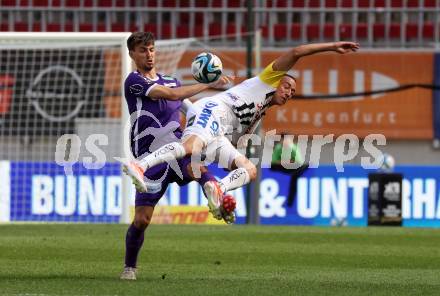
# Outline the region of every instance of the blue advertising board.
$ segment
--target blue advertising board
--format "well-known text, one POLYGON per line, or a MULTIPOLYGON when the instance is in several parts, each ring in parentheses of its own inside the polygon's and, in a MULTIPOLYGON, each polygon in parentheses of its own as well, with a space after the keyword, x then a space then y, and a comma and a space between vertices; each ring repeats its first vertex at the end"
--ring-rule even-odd
POLYGON ((110 223, 118 222, 121 211, 121 170, 118 164, 107 164, 99 170, 87 169, 80 164, 73 165, 73 175, 66 175, 63 168, 55 163, 17 162, 11 162, 10 171, 10 221, 42 221, 73 222, 93 222, 110 223))
MULTIPOLYGON (((98 170, 86 169, 80 164, 75 164, 73 168, 74 175, 65 175, 63 168, 54 163, 10 162, 10 221, 45 221, 117 223, 122 210, 121 203, 122 198, 121 187, 121 171, 118 164, 107 164, 98 170)), ((321 165, 319 168, 307 170, 297 183, 298 194, 292 206, 288 207, 286 203, 290 179, 290 175, 263 169, 260 185, 260 200, 259 209, 262 224, 298 225, 338 225, 367 226, 367 213, 368 173, 373 172, 356 165, 346 165, 343 172, 337 172, 334 166, 321 165)), ((395 171, 403 174, 402 206, 403 226, 432 227, 440 227, 440 166, 397 166, 395 171)), ((172 184, 160 202, 161 205, 207 205, 199 184, 193 182, 180 188, 177 184, 172 184)), ((237 198, 237 224, 245 223, 246 213, 246 188, 239 188, 231 193, 237 198)), ((220 177, 227 175, 225 171, 215 167, 210 167, 214 174, 220 177)))

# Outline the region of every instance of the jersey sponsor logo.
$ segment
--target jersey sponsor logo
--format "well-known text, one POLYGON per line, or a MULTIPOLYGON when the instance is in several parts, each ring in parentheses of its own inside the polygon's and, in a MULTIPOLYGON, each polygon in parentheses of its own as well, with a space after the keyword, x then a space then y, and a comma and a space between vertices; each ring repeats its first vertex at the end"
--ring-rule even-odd
POLYGON ((239 97, 234 94, 230 93, 226 93, 226 95, 228 95, 230 99, 234 102, 238 101, 239 99, 239 97))
POLYGON ((217 136, 218 134, 219 129, 219 125, 217 121, 212 121, 210 128, 211 129, 211 133, 213 136, 217 136))
POLYGON ((204 108, 201 113, 198 119, 197 124, 205 128, 211 116, 212 112, 213 111, 207 108, 204 108))
POLYGON ((129 85, 129 89, 132 94, 138 95, 142 94, 144 89, 142 85, 140 84, 135 84, 130 86, 129 85))
POLYGON ((174 82, 172 83, 164 83, 163 85, 167 87, 175 87, 178 85, 174 82))
POLYGON ((203 127, 204 128, 206 128, 206 126, 212 114, 212 110, 211 109, 217 106, 218 106, 218 104, 214 102, 208 102, 205 104, 205 108, 202 109, 201 114, 200 114, 196 124, 197 124, 203 127))
POLYGON ((175 78, 171 77, 172 76, 162 75, 162 79, 166 81, 175 81, 175 78))
POLYGON ((214 107, 218 106, 218 104, 214 102, 210 101, 205 104, 205 108, 209 108, 210 109, 214 107))

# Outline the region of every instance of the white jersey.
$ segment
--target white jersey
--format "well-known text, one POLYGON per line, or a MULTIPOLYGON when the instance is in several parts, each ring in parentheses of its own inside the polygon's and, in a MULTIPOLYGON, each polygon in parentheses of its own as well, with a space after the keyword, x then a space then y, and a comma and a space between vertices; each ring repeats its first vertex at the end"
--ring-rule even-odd
POLYGON ((273 63, 271 63, 258 76, 248 79, 226 91, 212 97, 213 100, 221 101, 231 109, 236 118, 235 123, 240 126, 235 125, 234 132, 238 132, 241 134, 251 133, 265 113, 269 106, 276 89, 281 79, 286 72, 284 71, 274 71, 272 67, 273 63))
POLYGON ((242 135, 252 133, 270 105, 271 100, 280 81, 286 72, 284 71, 274 71, 271 63, 261 74, 256 77, 249 79, 230 89, 214 96, 204 98, 192 104, 187 113, 187 125, 184 132, 183 138, 192 135, 196 135, 203 140, 206 144, 210 144, 216 138, 226 136, 234 146, 240 145, 238 141, 242 135))

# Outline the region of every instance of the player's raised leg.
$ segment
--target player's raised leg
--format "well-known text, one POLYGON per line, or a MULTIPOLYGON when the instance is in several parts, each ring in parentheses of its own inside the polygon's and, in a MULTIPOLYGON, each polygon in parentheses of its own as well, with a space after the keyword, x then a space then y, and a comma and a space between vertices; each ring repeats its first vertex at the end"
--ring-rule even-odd
POLYGON ((255 180, 257 172, 255 165, 235 148, 226 137, 221 137, 217 142, 218 150, 215 152, 218 156, 220 165, 230 170, 230 173, 225 177, 219 181, 221 189, 223 193, 230 191, 243 186, 254 180, 255 180))
POLYGON ((219 220, 223 219, 221 208, 223 197, 223 192, 220 188, 219 184, 215 177, 211 175, 205 166, 201 165, 201 162, 192 159, 191 163, 191 157, 182 159, 184 160, 186 159, 190 160, 187 165, 187 170, 194 180, 196 178, 197 172, 201 174, 201 178, 197 180, 202 187, 205 197, 207 198, 209 210, 212 214, 215 219, 219 220))
MULTIPOLYGON (((223 194, 225 194, 229 191, 243 186, 247 184, 251 181, 255 180, 257 172, 255 165, 244 156, 239 154, 235 159, 232 166, 237 168, 232 170, 228 175, 219 181, 219 186, 223 194)), ((230 195, 224 195, 221 206, 220 208, 224 221, 229 224, 235 222, 235 215, 234 211, 235 207, 235 199, 230 195)))
POLYGON ((205 145, 202 139, 194 135, 186 139, 184 143, 176 142, 167 144, 161 147, 141 160, 139 161, 114 158, 123 164, 123 171, 129 176, 130 176, 138 191, 142 192, 146 192, 148 188, 148 184, 145 184, 144 177, 145 171, 163 163, 170 163, 172 169, 177 169, 178 165, 177 161, 188 155, 201 152, 205 145))
POLYGON ((147 192, 147 186, 144 181, 144 176, 145 170, 141 167, 139 165, 136 161, 123 158, 115 157, 114 158, 114 159, 121 163, 123 172, 129 176, 132 180, 132 182, 134 185, 137 191, 142 192, 147 192))
POLYGON ((212 214, 217 220, 221 220, 222 216, 221 209, 220 209, 223 197, 223 192, 220 187, 218 182, 216 181, 209 181, 203 186, 203 190, 206 197, 208 201, 208 204, 209 210, 212 214))

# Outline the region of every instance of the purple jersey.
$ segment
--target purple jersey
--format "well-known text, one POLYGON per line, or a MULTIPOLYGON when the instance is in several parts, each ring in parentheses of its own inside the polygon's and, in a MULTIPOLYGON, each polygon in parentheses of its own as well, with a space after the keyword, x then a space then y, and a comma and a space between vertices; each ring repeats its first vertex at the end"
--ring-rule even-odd
POLYGON ((148 96, 149 92, 157 85, 161 85, 173 88, 180 86, 180 82, 176 79, 165 75, 157 74, 157 78, 153 80, 145 77, 137 71, 133 71, 125 80, 125 96, 128 107, 131 120, 130 140, 132 153, 136 158, 147 155, 165 144, 175 141, 181 137, 179 109, 181 106, 181 100, 174 101, 163 99, 153 99, 148 96))

